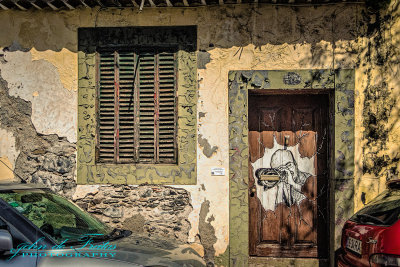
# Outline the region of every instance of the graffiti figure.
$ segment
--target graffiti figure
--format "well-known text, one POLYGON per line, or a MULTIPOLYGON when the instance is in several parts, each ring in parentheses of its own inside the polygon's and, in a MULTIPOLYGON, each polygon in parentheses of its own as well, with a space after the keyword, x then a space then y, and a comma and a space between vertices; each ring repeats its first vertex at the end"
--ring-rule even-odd
POLYGON ((267 191, 276 186, 275 207, 280 203, 285 203, 289 207, 295 204, 299 206, 300 204, 307 197, 302 193, 301 188, 312 174, 300 171, 291 151, 283 149, 278 149, 271 155, 270 168, 260 168, 256 170, 255 174, 257 178, 257 183, 264 187, 264 191, 267 191), (267 180, 261 179, 261 175, 272 175, 279 175, 279 180, 267 180))

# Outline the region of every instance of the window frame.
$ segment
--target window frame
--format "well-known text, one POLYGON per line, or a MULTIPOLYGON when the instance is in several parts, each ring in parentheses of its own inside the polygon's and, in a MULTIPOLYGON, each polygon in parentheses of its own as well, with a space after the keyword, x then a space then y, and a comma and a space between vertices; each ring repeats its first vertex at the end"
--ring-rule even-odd
POLYGON ((196 109, 197 101, 197 26, 171 26, 149 27, 112 27, 78 28, 78 130, 77 153, 77 184, 171 184, 175 185, 188 184, 196 184, 197 166, 197 113, 196 109), (177 164, 155 164, 133 163, 120 164, 96 162, 96 126, 97 122, 96 105, 97 92, 96 85, 96 50, 103 46, 126 46, 144 48, 151 46, 164 48, 173 46, 177 47, 176 55, 177 61, 177 75, 178 75, 176 92, 177 100, 177 164))
MULTIPOLYGON (((157 46, 138 47, 115 45, 113 46, 101 46, 97 47, 95 55, 96 63, 96 143, 96 150, 95 159, 97 164, 158 164, 177 164, 178 156, 177 136, 178 124, 178 105, 179 105, 177 92, 178 87, 177 83, 178 79, 178 68, 179 68, 177 59, 178 47, 166 46, 165 47, 157 46), (163 53, 168 50, 173 51, 174 57, 174 116, 174 131, 173 135, 174 143, 174 159, 163 162, 159 162, 159 147, 155 146, 155 160, 147 162, 140 161, 139 150, 139 146, 136 146, 140 137, 137 122, 139 118, 139 111, 137 108, 137 104, 134 108, 134 118, 135 122, 134 127, 134 142, 135 146, 134 151, 134 157, 132 161, 124 160, 119 159, 119 147, 116 148, 114 143, 115 154, 114 157, 114 162, 101 161, 100 156, 100 53, 106 51, 113 51, 114 53, 118 53, 118 51, 128 51, 133 53, 135 58, 143 51, 151 51, 151 50, 155 51, 154 55, 157 59, 161 49, 163 53)), ((135 76, 134 87, 138 89, 134 91, 134 103, 140 103, 139 88, 139 81, 137 76, 135 76)), ((159 144, 159 132, 155 132, 154 137, 154 142, 159 144)), ((159 85, 154 87, 160 90, 159 85)), ((155 80, 159 75, 155 74, 155 80)), ((159 104, 155 109, 159 110, 159 104)), ((117 74, 119 77, 119 68, 117 74)), ((114 126, 114 132, 116 129, 114 124, 114 126)), ((157 73, 159 70, 155 70, 157 73)), ((158 121, 158 127, 159 125, 159 119, 158 121)))

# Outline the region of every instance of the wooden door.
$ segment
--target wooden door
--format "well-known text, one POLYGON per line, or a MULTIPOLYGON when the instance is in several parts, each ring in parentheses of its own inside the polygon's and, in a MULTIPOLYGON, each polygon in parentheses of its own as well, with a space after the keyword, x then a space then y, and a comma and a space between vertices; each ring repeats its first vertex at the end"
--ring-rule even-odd
POLYGON ((268 95, 259 91, 253 91, 249 97, 249 218, 250 256, 296 257, 305 257, 326 258, 329 246, 328 209, 329 182, 328 159, 329 143, 328 112, 329 98, 327 94, 268 95))

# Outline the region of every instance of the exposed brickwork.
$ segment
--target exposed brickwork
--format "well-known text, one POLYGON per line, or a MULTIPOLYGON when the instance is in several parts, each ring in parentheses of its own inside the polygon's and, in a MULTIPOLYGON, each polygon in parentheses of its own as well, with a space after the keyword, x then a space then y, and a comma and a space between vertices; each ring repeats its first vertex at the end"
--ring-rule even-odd
POLYGON ((185 242, 187 241, 187 236, 190 229, 190 223, 186 220, 192 209, 189 195, 186 190, 159 186, 101 186, 97 192, 90 193, 76 200, 76 203, 83 208, 96 215, 98 218, 107 223, 112 227, 122 228, 132 230, 133 232, 144 233, 151 235, 163 236, 185 242))

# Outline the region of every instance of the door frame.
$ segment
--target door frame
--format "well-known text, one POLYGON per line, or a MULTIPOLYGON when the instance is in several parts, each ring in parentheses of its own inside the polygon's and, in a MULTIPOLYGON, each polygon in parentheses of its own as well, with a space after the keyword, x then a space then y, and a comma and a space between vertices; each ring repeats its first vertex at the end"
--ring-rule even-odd
MULTIPOLYGON (((353 201, 348 201, 354 197, 354 103, 355 71, 350 69, 330 70, 312 69, 314 70, 268 70, 246 71, 230 71, 228 77, 229 146, 230 150, 229 157, 229 184, 230 190, 229 233, 229 260, 230 266, 248 266, 249 260, 249 237, 248 229, 249 225, 248 188, 248 156, 249 152, 248 139, 248 90, 257 89, 274 90, 278 93, 281 89, 288 93, 302 93, 309 91, 316 93, 323 91, 330 93, 331 119, 331 153, 329 191, 330 196, 329 219, 330 238, 329 243, 329 262, 333 264, 333 253, 340 245, 340 232, 345 221, 353 212, 353 201)), ((315 265, 315 260, 310 264, 315 265)))

